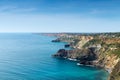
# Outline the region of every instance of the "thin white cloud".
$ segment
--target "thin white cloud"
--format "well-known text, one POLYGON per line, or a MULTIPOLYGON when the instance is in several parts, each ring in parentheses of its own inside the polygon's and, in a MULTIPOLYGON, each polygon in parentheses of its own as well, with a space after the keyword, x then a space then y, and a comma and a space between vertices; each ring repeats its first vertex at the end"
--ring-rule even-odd
POLYGON ((18 8, 20 9, 16 9, 11 12, 31 12, 37 10, 36 8, 18 8))
POLYGON ((5 13, 3 12, 7 13, 6 12, 10 13, 23 12, 31 12, 37 10, 37 8, 21 8, 17 6, 0 6, 0 13, 5 13))
POLYGON ((105 13, 105 11, 96 9, 92 9, 91 11, 90 9, 90 14, 100 14, 105 13))
POLYGON ((3 12, 13 10, 17 8, 18 7, 12 6, 0 6, 0 12, 3 12))

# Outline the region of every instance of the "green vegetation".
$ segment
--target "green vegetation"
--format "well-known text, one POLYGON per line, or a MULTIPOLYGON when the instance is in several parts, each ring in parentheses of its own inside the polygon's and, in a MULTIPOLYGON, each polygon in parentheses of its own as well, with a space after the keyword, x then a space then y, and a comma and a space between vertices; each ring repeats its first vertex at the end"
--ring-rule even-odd
POLYGON ((91 40, 84 45, 83 47, 87 47, 91 45, 103 44, 101 43, 103 42, 99 39, 93 39, 91 40))
POLYGON ((76 44, 81 40, 77 39, 74 39, 74 45, 78 45, 76 44))
POLYGON ((118 56, 119 58, 120 56, 120 48, 118 49, 117 49, 109 51, 110 54, 114 54, 118 56))

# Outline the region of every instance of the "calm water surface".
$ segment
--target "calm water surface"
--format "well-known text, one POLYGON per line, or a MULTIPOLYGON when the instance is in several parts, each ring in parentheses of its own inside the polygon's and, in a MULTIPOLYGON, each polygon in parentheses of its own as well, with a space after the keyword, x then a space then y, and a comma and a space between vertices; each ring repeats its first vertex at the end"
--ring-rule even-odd
POLYGON ((1 33, 0 36, 0 80, 106 80, 108 73, 107 73, 103 70, 101 70, 89 67, 81 66, 77 66, 75 62, 63 59, 59 59, 51 57, 52 54, 56 53, 57 50, 61 48, 64 48, 64 44, 66 43, 52 43, 51 40, 55 38, 51 37, 49 37, 35 34, 21 33, 1 33))

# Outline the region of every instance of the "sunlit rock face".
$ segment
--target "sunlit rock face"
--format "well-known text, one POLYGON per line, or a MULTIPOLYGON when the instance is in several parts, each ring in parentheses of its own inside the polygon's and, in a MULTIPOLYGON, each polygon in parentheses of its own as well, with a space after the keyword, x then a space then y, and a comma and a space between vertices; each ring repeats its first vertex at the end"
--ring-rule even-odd
POLYGON ((114 68, 110 76, 109 80, 120 80, 120 61, 119 61, 114 68))

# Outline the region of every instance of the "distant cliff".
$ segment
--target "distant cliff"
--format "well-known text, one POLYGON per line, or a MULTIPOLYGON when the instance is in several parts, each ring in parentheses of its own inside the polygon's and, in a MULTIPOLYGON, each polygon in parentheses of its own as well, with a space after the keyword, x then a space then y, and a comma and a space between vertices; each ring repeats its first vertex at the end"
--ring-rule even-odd
POLYGON ((109 80, 120 80, 120 33, 114 33, 116 34, 108 33, 106 34, 96 34, 90 35, 92 34, 88 35, 70 35, 68 34, 60 36, 60 41, 64 41, 70 43, 73 48, 75 49, 72 50, 70 50, 60 49, 56 54, 52 55, 56 57, 69 58, 78 60, 80 64, 85 65, 89 65, 98 67, 106 69, 110 74, 109 80))

